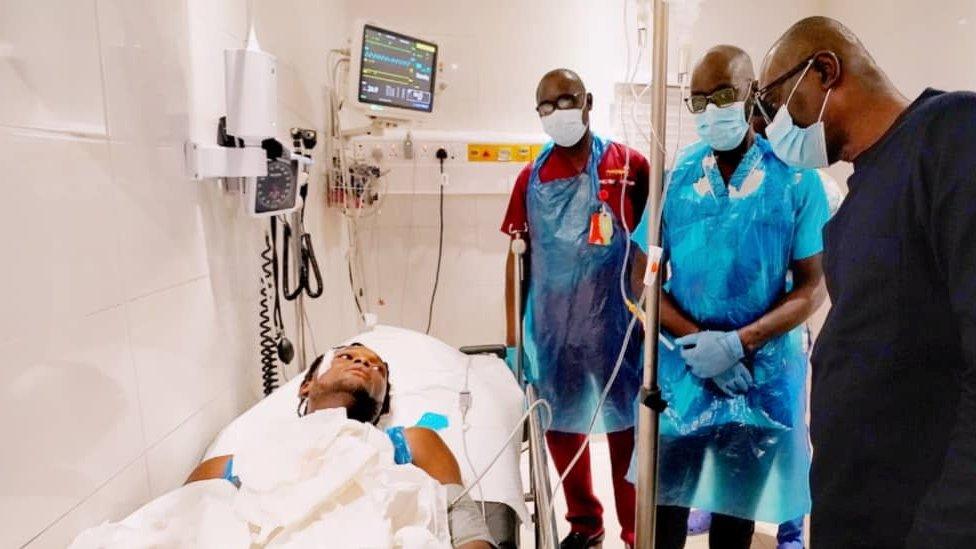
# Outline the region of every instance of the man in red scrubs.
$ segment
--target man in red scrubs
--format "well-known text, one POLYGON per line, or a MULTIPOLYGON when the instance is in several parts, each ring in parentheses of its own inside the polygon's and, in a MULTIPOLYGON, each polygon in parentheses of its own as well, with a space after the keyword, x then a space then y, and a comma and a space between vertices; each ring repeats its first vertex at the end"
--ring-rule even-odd
MULTIPOLYGON (((593 422, 593 432, 608 435, 616 509, 624 543, 634 544, 635 491, 625 479, 634 443, 633 401, 640 387, 640 329, 634 329, 626 341, 630 316, 625 299, 635 300, 630 284, 621 285, 621 270, 627 282, 643 273, 633 266, 636 248, 627 253, 626 233, 633 229, 644 208, 648 192, 649 164, 643 156, 626 146, 602 138, 589 130, 589 116, 593 100, 576 72, 562 68, 545 74, 537 87, 536 109, 546 133, 552 138, 535 161, 526 166, 517 178, 501 230, 514 237, 517 232, 528 242, 527 297, 525 301, 525 340, 528 379, 553 408, 553 422, 545 438, 558 471, 562 474, 583 444, 593 422), (621 367, 603 406, 597 413, 596 404, 613 371, 622 349, 621 367)), ((604 537, 601 504, 593 492, 588 448, 568 475, 564 485, 571 531, 561 544, 561 548, 584 548, 600 544, 604 537)), ((514 268, 510 256, 506 291, 509 305, 509 345, 514 341, 511 274, 514 268)))

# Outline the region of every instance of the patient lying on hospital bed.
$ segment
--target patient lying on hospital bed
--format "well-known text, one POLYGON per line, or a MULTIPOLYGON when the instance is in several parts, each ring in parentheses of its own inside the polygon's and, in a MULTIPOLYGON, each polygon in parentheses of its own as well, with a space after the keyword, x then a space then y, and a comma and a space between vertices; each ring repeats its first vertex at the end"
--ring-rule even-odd
MULTIPOLYGON (((374 426, 390 408, 389 366, 374 352, 361 344, 354 343, 331 352, 331 364, 321 367, 326 357, 320 357, 309 367, 300 389, 298 411, 301 416, 328 409, 345 408, 347 418, 374 426)), ((393 427, 386 432, 394 446, 394 459, 398 465, 411 463, 445 486, 449 503, 454 500, 463 490, 459 465, 448 447, 434 431, 421 427, 393 427)), ((465 549, 487 549, 491 539, 479 509, 466 494, 448 510, 450 529, 453 546, 465 549)), ((234 482, 247 483, 233 474, 233 456, 219 456, 203 462, 190 476, 187 482, 223 477, 234 482)))
POLYGON ((78 538, 74 547, 120 547, 137 540, 140 546, 159 546, 150 530, 159 529, 160 516, 174 524, 186 523, 202 532, 194 540, 195 546, 208 546, 204 539, 216 540, 221 547, 251 547, 251 543, 269 547, 458 547, 466 549, 489 549, 493 544, 479 507, 463 491, 460 468, 450 449, 435 432, 424 428, 391 427, 385 433, 374 426, 390 408, 389 366, 371 349, 354 342, 316 360, 306 374, 298 393, 298 419, 266 425, 265 432, 233 455, 216 456, 201 463, 189 476, 184 495, 192 495, 189 506, 185 501, 157 502, 151 517, 141 522, 130 517, 128 530, 106 525, 78 538), (150 532, 142 537, 125 536, 145 524, 150 532), (206 516, 173 518, 173 512, 206 516), (198 486, 213 490, 200 496, 198 486), (228 492, 229 485, 240 490, 228 492))

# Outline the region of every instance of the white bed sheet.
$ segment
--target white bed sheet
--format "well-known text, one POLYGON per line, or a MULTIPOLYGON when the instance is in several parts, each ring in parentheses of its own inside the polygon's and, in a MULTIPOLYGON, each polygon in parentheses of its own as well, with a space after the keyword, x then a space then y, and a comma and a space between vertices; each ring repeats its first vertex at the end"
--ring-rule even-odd
POLYGON ((70 549, 166 549, 197 548, 250 549, 261 547, 282 549, 345 548, 450 549, 446 489, 417 467, 393 465, 394 448, 387 436, 371 426, 346 419, 344 410, 327 410, 307 416, 268 421, 263 432, 243 444, 235 454, 234 467, 246 481, 238 490, 225 480, 207 480, 188 484, 155 499, 118 523, 105 523, 81 533, 70 549))
MULTIPOLYGON (((434 338, 409 330, 387 326, 377 326, 371 331, 359 335, 345 342, 359 342, 373 349, 389 364, 392 400, 391 413, 385 417, 382 426, 412 426, 428 411, 449 417, 449 426, 439 432, 458 460, 466 486, 476 477, 473 471, 482 472, 501 447, 524 411, 523 395, 503 360, 488 356, 468 356, 434 338), (472 406, 467 415, 468 430, 464 437, 459 406, 459 395, 464 386, 469 363, 468 387, 472 394, 472 406), (470 453, 465 452, 464 438, 470 453)), ((206 453, 206 458, 233 453, 249 435, 257 432, 267 421, 296 415, 297 393, 304 374, 300 374, 236 419, 221 432, 206 453)), ((474 499, 507 504, 518 513, 523 522, 528 522, 529 514, 525 505, 519 464, 521 439, 517 436, 482 481, 471 493, 474 499)))

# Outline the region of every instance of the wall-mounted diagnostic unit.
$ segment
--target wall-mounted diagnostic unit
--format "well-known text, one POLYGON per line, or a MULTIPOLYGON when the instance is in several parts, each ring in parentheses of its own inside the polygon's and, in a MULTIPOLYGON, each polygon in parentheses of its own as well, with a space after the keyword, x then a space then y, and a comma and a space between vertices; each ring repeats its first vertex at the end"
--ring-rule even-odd
POLYGON ((416 120, 428 117, 433 113, 435 90, 435 82, 438 65, 438 46, 430 41, 419 39, 366 22, 360 22, 354 27, 349 84, 349 100, 369 117, 399 120, 416 120))
POLYGON ((267 166, 267 175, 248 179, 245 195, 247 210, 250 215, 257 217, 262 217, 284 213, 292 211, 298 206, 298 188, 297 175, 290 161, 279 159, 269 160, 267 166))
MULTIPOLYGON (((253 217, 268 217, 292 212, 304 206, 305 195, 302 190, 306 189, 309 176, 309 168, 313 163, 311 156, 297 147, 295 151, 282 150, 279 157, 267 160, 267 175, 247 179, 243 195, 246 212, 253 217)), ((307 132, 314 135, 314 130, 305 130, 293 127, 292 132, 307 132)), ((271 147, 277 151, 277 147, 271 147)))
POLYGON ((277 101, 277 61, 275 56, 261 50, 252 24, 244 48, 225 50, 225 95, 227 114, 220 123, 218 129, 218 143, 186 142, 184 149, 186 171, 189 176, 196 179, 251 177, 265 176, 267 153, 262 143, 269 139, 273 139, 276 133, 277 101))

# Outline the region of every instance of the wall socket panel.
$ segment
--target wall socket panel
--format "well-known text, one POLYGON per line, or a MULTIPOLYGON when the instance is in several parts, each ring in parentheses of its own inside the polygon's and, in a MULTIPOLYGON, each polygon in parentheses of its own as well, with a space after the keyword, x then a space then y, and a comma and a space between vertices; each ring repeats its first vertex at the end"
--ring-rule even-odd
POLYGON ((449 156, 444 161, 445 165, 467 162, 467 142, 441 141, 413 139, 413 159, 406 158, 404 154, 404 139, 369 138, 353 139, 348 146, 347 153, 357 160, 370 162, 375 161, 377 156, 381 159, 380 163, 390 165, 410 165, 425 166, 440 165, 440 160, 436 158, 437 149, 444 148, 449 156))

